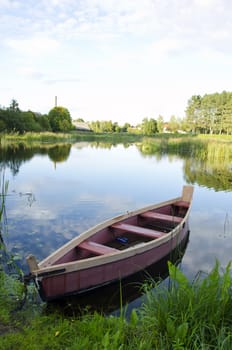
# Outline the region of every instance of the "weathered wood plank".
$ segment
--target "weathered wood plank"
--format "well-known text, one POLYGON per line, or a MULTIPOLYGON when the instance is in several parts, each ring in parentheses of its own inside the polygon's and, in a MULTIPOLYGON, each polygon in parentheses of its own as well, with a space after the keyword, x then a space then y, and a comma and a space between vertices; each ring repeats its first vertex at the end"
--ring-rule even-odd
POLYGON ((141 217, 149 219, 154 219, 171 222, 176 223, 180 223, 183 219, 183 218, 175 216, 159 213, 154 212, 150 211, 148 211, 141 214, 140 215, 141 217))
POLYGON ((83 241, 77 246, 83 249, 88 250, 88 251, 96 254, 97 255, 103 255, 107 254, 114 253, 118 252, 118 249, 113 248, 97 243, 93 241, 83 241))
POLYGON ((124 231, 129 232, 143 236, 153 238, 158 238, 166 234, 160 231, 157 231, 139 226, 123 223, 117 223, 110 226, 112 227, 112 228, 124 231))
POLYGON ((190 185, 185 185, 187 186, 183 186, 182 195, 182 200, 190 203, 192 199, 194 188, 194 187, 190 185))
POLYGON ((180 200, 181 201, 174 202, 173 205, 176 206, 186 208, 186 209, 189 208, 189 202, 180 200))

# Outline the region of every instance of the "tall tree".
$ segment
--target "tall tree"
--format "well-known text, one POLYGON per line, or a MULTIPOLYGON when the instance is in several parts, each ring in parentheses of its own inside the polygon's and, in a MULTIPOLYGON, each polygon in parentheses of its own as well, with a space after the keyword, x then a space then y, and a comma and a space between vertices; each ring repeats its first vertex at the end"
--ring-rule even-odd
POLYGON ((201 99, 202 99, 200 95, 193 95, 190 100, 189 98, 188 105, 186 111, 186 116, 187 122, 189 126, 191 131, 195 133, 200 124, 201 110, 201 99))
POLYGON ((168 124, 168 129, 172 132, 177 132, 180 128, 180 121, 176 116, 172 115, 168 124))
POLYGON ((57 132, 64 131, 68 131, 72 129, 72 124, 71 117, 69 112, 66 108, 59 106, 60 107, 55 107, 49 111, 48 117, 52 131, 57 132))
POLYGON ((18 100, 12 99, 11 104, 10 102, 9 110, 14 112, 18 112, 20 111, 18 102, 16 101, 18 100))
POLYGON ((222 93, 205 94, 202 98, 200 95, 194 96, 188 101, 188 105, 186 111, 186 116, 185 125, 187 125, 187 128, 194 132, 209 133, 224 133, 231 134, 232 132, 232 92, 223 91, 222 93))
POLYGON ((156 120, 151 118, 152 119, 144 118, 142 122, 142 131, 144 135, 150 136, 156 134, 158 131, 157 122, 156 120))
POLYGON ((164 118, 160 115, 159 115, 157 120, 157 124, 158 132, 161 133, 163 132, 164 126, 164 118))

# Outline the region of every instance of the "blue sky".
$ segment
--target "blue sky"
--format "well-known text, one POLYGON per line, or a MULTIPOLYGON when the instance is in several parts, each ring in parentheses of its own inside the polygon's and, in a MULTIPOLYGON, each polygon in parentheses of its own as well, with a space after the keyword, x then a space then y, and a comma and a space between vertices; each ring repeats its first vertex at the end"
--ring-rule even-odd
POLYGON ((183 118, 188 99, 193 95, 232 90, 232 0, 36 0, 0 0, 0 106, 9 106, 13 97, 17 100, 21 109, 47 113, 54 107, 56 95, 59 105, 68 108, 73 119, 82 118, 87 121, 98 120, 111 120, 120 124, 127 122, 134 124, 141 122, 144 117, 156 118, 161 115, 167 120, 173 115, 183 118))

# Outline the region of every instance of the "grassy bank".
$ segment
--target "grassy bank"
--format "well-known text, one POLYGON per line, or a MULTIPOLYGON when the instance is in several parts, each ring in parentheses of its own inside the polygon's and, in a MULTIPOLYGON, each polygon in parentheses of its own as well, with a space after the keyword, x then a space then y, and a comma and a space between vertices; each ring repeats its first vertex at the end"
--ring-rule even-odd
MULTIPOLYGON (((5 333, 2 325, 2 333, 0 340, 0 349, 8 350, 17 349, 39 350, 72 349, 116 349, 189 349, 231 349, 232 345, 232 297, 231 288, 230 263, 224 272, 220 273, 219 265, 217 262, 211 273, 203 278, 199 275, 191 284, 180 270, 170 264, 169 269, 171 280, 171 286, 167 287, 161 286, 152 291, 146 287, 147 301, 140 309, 133 310, 128 321, 124 316, 122 311, 121 317, 105 316, 99 314, 85 315, 78 317, 74 315, 69 318, 55 314, 29 317, 25 310, 10 315, 0 321, 5 324, 5 333)), ((1 297, 1 308, 5 305, 1 297)))
POLYGON ((145 135, 133 133, 103 133, 81 132, 74 131, 67 133, 54 133, 50 132, 34 133, 29 132, 21 135, 17 133, 7 134, 0 134, 0 143, 2 147, 6 144, 18 142, 33 143, 43 143, 66 142, 71 142, 69 143, 84 141, 90 142, 93 141, 117 143, 138 142, 155 143, 159 148, 166 149, 168 146, 173 149, 173 145, 188 144, 194 143, 195 144, 205 144, 210 142, 232 144, 232 135, 200 135, 178 134, 156 134, 151 137, 146 137, 145 135))
POLYGON ((177 154, 183 156, 194 156, 202 159, 207 158, 211 155, 214 157, 220 157, 223 153, 230 161, 232 154, 232 136, 224 137, 213 137, 201 135, 195 136, 190 136, 186 135, 182 136, 169 134, 169 136, 164 135, 163 137, 145 138, 143 140, 139 146, 140 150, 143 154, 177 154))
POLYGON ((94 141, 99 141, 123 143, 128 142, 136 142, 142 139, 143 135, 134 134, 130 133, 100 133, 80 132, 58 133, 46 132, 41 133, 26 133, 21 135, 19 134, 2 134, 0 137, 2 147, 6 144, 18 142, 33 143, 44 143, 65 142, 69 142, 71 143, 85 141, 89 142, 94 141))

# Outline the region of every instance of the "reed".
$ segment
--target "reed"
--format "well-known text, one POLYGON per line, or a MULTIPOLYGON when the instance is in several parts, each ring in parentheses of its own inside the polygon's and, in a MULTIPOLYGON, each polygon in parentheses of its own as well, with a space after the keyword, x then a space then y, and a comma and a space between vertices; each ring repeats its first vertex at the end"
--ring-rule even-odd
POLYGON ((29 142, 27 143, 36 142, 44 143, 50 142, 65 141, 69 141, 73 139, 73 135, 70 133, 57 133, 47 132, 37 133, 29 132, 27 133, 21 134, 15 133, 9 134, 5 134, 1 135, 1 145, 18 142, 29 142))
POLYGON ((147 155, 154 155, 152 154, 160 155, 164 154, 173 155, 178 155, 185 158, 193 157, 198 159, 212 161, 219 160, 225 162, 232 162, 232 138, 224 139, 219 139, 202 137, 186 136, 178 137, 168 136, 170 137, 165 137, 145 138, 138 146, 142 154, 147 155))
POLYGON ((127 133, 103 133, 81 132, 73 131, 68 133, 59 133, 45 132, 37 133, 29 132, 22 134, 15 133, 9 134, 4 134, 0 135, 1 146, 11 143, 23 142, 32 143, 39 143, 58 142, 62 141, 65 142, 95 141, 117 143, 137 142, 143 138, 143 135, 139 134, 127 133))

